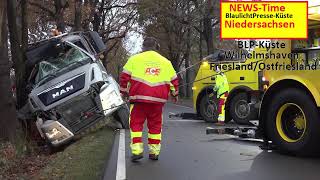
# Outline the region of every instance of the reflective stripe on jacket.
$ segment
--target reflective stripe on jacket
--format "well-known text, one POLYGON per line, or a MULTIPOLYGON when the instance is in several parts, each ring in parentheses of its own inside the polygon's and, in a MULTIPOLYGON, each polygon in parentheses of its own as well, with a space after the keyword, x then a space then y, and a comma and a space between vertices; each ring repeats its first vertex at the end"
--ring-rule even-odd
POLYGON ((220 96, 226 92, 229 92, 229 86, 227 78, 225 74, 221 73, 220 73, 216 75, 215 82, 216 83, 214 88, 214 91, 218 92, 217 93, 217 97, 219 98, 220 96))
POLYGON ((178 95, 178 78, 174 69, 170 61, 165 58, 158 53, 154 51, 147 51, 130 57, 128 61, 124 67, 123 66, 123 71, 120 76, 120 91, 123 93, 129 93, 130 102, 140 102, 161 103, 165 103, 168 99, 170 91, 173 96, 178 95))

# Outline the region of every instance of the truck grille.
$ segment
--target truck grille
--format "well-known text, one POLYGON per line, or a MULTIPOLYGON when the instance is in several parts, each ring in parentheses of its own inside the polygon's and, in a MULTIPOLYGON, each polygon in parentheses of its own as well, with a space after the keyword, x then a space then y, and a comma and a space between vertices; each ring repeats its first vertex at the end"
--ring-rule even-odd
POLYGON ((85 75, 84 73, 75 77, 64 82, 58 84, 53 87, 46 90, 39 94, 38 93, 38 97, 42 102, 43 104, 47 106, 56 102, 84 88, 85 84, 85 75))
POLYGON ((97 106, 93 96, 93 90, 89 91, 62 104, 56 108, 57 112, 61 115, 65 122, 70 128, 70 129, 74 134, 79 133, 80 133, 82 129, 84 129, 89 126, 101 117, 101 116, 96 113, 98 110, 98 106, 97 106), (83 114, 87 114, 90 113, 93 115, 87 117, 83 114))

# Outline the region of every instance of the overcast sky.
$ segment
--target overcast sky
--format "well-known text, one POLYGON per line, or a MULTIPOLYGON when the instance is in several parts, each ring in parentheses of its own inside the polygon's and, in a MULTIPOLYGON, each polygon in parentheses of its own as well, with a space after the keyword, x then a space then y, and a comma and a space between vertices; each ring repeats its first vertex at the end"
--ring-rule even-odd
POLYGON ((125 41, 125 46, 127 50, 128 50, 131 55, 136 54, 140 52, 142 48, 143 38, 141 34, 136 32, 130 32, 130 34, 129 32, 125 41))

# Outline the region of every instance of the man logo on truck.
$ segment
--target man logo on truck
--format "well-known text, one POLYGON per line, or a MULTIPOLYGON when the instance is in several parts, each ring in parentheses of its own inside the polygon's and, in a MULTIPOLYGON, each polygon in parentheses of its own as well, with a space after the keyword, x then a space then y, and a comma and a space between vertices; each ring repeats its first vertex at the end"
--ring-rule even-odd
POLYGON ((54 99, 68 92, 73 90, 74 89, 73 85, 69 85, 71 86, 64 88, 66 89, 61 89, 61 90, 53 94, 52 95, 53 100, 54 99))

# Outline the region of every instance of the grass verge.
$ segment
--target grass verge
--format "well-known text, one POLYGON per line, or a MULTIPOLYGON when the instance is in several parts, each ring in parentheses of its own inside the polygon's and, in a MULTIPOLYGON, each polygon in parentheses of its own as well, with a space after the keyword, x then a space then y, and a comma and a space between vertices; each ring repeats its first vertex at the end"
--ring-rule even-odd
POLYGON ((114 132, 111 128, 105 127, 93 133, 87 135, 81 139, 77 141, 68 147, 63 151, 56 154, 53 157, 45 168, 41 170, 39 174, 32 179, 48 179, 53 180, 57 179, 76 180, 97 180, 102 178, 105 168, 106 163, 112 147, 114 139, 114 132))

